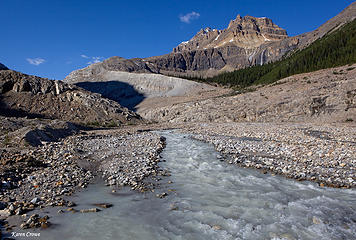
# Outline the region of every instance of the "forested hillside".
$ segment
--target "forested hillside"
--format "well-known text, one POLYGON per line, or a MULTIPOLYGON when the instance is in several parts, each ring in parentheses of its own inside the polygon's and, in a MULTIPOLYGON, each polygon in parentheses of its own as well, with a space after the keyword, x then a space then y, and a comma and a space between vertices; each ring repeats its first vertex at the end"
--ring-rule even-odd
POLYGON ((306 48, 300 51, 297 51, 289 56, 279 61, 260 66, 255 66, 228 73, 224 73, 214 77, 205 79, 198 79, 201 81, 213 82, 234 87, 237 87, 241 88, 250 86, 254 84, 268 84, 289 76, 296 74, 315 71, 322 69, 351 64, 356 62, 356 19, 348 24, 335 31, 331 32, 324 37, 316 41, 306 48))

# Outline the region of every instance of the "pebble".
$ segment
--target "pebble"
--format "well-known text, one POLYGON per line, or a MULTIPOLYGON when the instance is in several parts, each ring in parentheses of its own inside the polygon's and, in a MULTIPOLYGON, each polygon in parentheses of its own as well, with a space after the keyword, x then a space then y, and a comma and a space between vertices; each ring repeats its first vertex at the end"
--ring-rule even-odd
POLYGON ((97 203, 92 205, 103 208, 110 208, 114 205, 113 204, 107 203, 97 203))
POLYGON ((89 209, 81 209, 80 212, 82 213, 86 213, 97 212, 102 211, 100 209, 96 208, 91 208, 89 209))
POLYGON ((159 198, 166 198, 164 197, 168 196, 168 194, 164 192, 165 193, 157 194, 156 193, 156 197, 159 198))
POLYGON ((320 219, 315 216, 313 216, 312 220, 314 224, 321 224, 322 222, 320 219))
POLYGON ((215 230, 220 230, 223 228, 221 226, 217 225, 213 225, 212 229, 213 228, 215 230))

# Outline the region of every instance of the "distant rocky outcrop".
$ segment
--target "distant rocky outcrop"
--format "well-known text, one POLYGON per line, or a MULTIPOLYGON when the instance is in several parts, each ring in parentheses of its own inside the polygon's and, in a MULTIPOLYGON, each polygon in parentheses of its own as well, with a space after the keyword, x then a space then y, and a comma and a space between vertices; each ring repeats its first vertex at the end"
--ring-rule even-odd
POLYGON ((65 83, 61 81, 54 81, 34 76, 24 74, 10 70, 0 71, 0 115, 7 116, 24 116, 57 119, 79 123, 99 125, 108 125, 113 126, 130 123, 142 122, 142 119, 136 114, 121 106, 117 103, 108 99, 102 98, 100 94, 95 94, 87 91, 76 86, 65 83))
POLYGON ((142 73, 157 73, 184 77, 189 76, 212 76, 225 71, 230 71, 243 68, 254 65, 259 65, 278 60, 295 49, 302 49, 326 34, 353 20, 356 16, 356 1, 338 15, 330 20, 314 31, 296 36, 292 37, 288 37, 286 31, 275 24, 268 18, 259 18, 248 16, 242 17, 238 15, 236 19, 231 21, 227 28, 222 30, 207 28, 201 30, 190 40, 182 43, 173 49, 173 52, 165 55, 146 58, 125 59, 120 57, 113 57, 95 65, 91 70, 91 74, 99 74, 104 71, 120 71, 142 73))

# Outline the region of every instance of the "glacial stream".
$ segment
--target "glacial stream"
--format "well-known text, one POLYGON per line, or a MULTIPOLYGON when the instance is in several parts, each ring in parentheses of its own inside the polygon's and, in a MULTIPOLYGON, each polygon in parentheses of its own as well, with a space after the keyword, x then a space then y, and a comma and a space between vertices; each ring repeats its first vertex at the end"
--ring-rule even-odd
POLYGON ((165 162, 161 162, 160 166, 170 171, 171 177, 162 177, 162 188, 157 189, 154 193, 141 194, 125 189, 112 194, 110 188, 100 184, 92 185, 75 196, 72 200, 81 204, 75 209, 92 208, 92 203, 105 202, 115 206, 96 213, 69 213, 55 214, 50 220, 54 225, 47 229, 41 231, 41 239, 56 240, 78 240, 123 239, 144 240, 175 239, 183 240, 190 239, 194 240, 223 239, 304 239, 356 239, 356 190, 344 189, 321 188, 317 184, 309 182, 299 182, 281 177, 264 174, 252 169, 243 169, 219 160, 218 154, 211 145, 190 139, 188 135, 171 132, 160 133, 167 138, 167 145, 161 156, 165 162), (164 198, 157 198, 155 195, 166 191, 169 195, 164 198))

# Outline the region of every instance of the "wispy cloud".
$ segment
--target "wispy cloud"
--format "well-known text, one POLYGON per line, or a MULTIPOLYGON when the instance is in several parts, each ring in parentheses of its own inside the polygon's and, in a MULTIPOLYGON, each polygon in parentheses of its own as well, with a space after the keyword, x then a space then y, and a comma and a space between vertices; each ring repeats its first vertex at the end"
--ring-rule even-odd
POLYGON ((200 14, 194 11, 193 12, 185 14, 186 15, 180 15, 179 18, 181 22, 189 24, 192 21, 190 20, 198 19, 200 16, 200 14))
POLYGON ((105 58, 102 57, 94 57, 90 58, 93 59, 87 63, 89 64, 92 64, 100 62, 105 58))
POLYGON ((27 58, 26 60, 29 62, 27 63, 37 66, 45 62, 45 59, 41 58, 27 58))
POLYGON ((86 59, 90 59, 90 61, 86 63, 88 64, 92 64, 100 62, 105 58, 103 57, 90 57, 86 55, 82 54, 81 57, 86 59))

